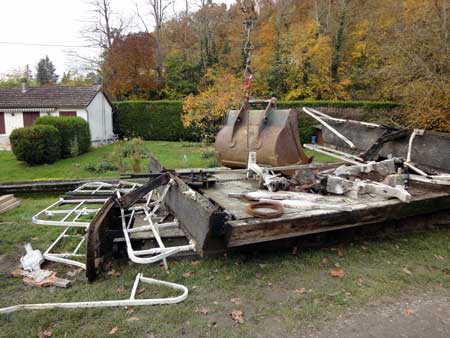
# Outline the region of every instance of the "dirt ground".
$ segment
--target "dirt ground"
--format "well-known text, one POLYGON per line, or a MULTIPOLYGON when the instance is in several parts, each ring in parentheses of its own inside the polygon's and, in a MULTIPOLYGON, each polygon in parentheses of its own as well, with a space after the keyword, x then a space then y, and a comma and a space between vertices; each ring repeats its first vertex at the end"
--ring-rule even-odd
POLYGON ((371 304, 357 312, 353 312, 349 311, 335 320, 329 323, 319 330, 315 332, 310 332, 301 337, 316 338, 357 338, 361 337, 370 338, 450 338, 450 294, 446 290, 441 289, 432 291, 419 295, 414 295, 402 296, 398 299, 392 298, 386 298, 376 303, 371 304))

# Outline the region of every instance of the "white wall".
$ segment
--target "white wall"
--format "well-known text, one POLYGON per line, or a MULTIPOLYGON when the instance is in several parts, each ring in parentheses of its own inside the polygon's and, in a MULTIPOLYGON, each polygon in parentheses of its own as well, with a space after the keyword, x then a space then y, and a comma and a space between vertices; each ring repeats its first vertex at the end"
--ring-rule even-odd
POLYGON ((88 114, 88 121, 90 126, 91 136, 92 141, 94 145, 99 144, 106 143, 114 139, 113 129, 112 112, 112 108, 108 101, 102 92, 99 92, 89 105, 87 108, 88 114))

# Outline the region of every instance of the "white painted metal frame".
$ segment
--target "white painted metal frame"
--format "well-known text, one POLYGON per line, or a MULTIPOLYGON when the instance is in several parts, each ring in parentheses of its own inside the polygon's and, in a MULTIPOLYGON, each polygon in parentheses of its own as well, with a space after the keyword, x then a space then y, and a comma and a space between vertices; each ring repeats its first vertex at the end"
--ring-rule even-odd
POLYGON ((185 286, 178 284, 145 277, 140 272, 136 277, 133 286, 130 297, 129 299, 119 300, 96 301, 86 302, 51 303, 31 304, 23 304, 2 308, 0 310, 0 314, 5 314, 21 310, 30 310, 53 309, 57 308, 64 309, 90 308, 111 307, 119 307, 136 306, 151 305, 174 304, 184 301, 188 295, 188 290, 185 286), (168 287, 177 290, 182 291, 181 295, 173 297, 150 299, 136 299, 135 297, 140 282, 148 284, 168 287))
POLYGON ((131 182, 124 181, 120 181, 116 184, 112 184, 104 182, 88 182, 80 186, 73 190, 73 192, 81 194, 87 194, 91 195, 106 194, 110 195, 118 191, 122 194, 125 194, 135 190, 138 187, 142 186, 142 184, 131 182))
POLYGON ((316 120, 329 130, 339 138, 343 141, 350 146, 351 149, 356 149, 356 147, 354 143, 335 129, 321 118, 311 111, 309 108, 303 107, 303 111, 308 115, 316 120))
POLYGON ((88 204, 96 204, 105 203, 107 199, 80 199, 68 200, 61 198, 59 200, 32 217, 32 222, 36 224, 53 226, 76 227, 81 227, 86 228, 91 224, 89 222, 77 221, 81 216, 94 215, 101 209, 99 208, 88 208, 88 204), (44 220, 39 217, 44 215, 48 216, 63 215, 62 219, 56 220, 44 220), (65 209, 53 209, 62 205, 75 205, 73 208, 65 209), (73 214, 74 218, 70 220, 69 219, 73 214))
POLYGON ((60 253, 51 253, 52 249, 56 247, 59 242, 65 238, 78 237, 73 235, 67 235, 67 233, 71 227, 67 227, 58 237, 48 248, 43 255, 46 260, 61 263, 75 266, 86 270, 86 264, 69 258, 79 257, 83 257, 86 255, 78 253, 81 247, 84 243, 86 239, 86 234, 83 235, 75 248, 72 252, 60 253))
MULTIPOLYGON (((148 196, 146 205, 140 208, 134 208, 129 216, 130 218, 127 225, 125 211, 123 208, 120 209, 121 213, 122 228, 127 248, 127 252, 129 259, 133 262, 140 264, 150 264, 162 260, 166 270, 168 270, 168 266, 166 258, 175 254, 188 251, 195 250, 195 245, 192 241, 187 245, 170 247, 166 247, 163 242, 159 233, 159 229, 172 226, 177 225, 178 221, 163 223, 156 223, 153 219, 174 182, 173 180, 170 180, 157 200, 151 203, 151 196, 153 195, 153 191, 150 192, 148 196), (129 234, 148 230, 151 230, 159 247, 145 250, 135 250, 133 249, 129 234), (148 225, 136 228, 130 228, 133 218, 137 210, 145 212, 145 220, 148 221, 148 225), (146 257, 138 257, 140 256, 148 256, 146 257)), ((120 194, 118 191, 117 195, 120 199, 120 194)))
POLYGON ((304 144, 303 146, 307 149, 311 150, 330 156, 341 160, 355 165, 364 164, 365 162, 363 159, 357 156, 350 154, 334 149, 315 144, 304 144))

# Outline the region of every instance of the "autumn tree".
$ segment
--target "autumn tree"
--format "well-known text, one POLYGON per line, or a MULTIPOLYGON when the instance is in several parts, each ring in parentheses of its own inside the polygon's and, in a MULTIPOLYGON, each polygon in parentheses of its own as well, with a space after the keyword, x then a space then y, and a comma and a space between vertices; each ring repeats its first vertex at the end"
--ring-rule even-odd
POLYGON ((186 97, 183 104, 183 112, 182 121, 184 126, 187 127, 192 125, 202 132, 202 139, 209 141, 213 140, 227 111, 232 108, 238 109, 243 100, 243 87, 242 80, 238 77, 232 74, 223 71, 223 69, 210 69, 206 75, 207 82, 212 83, 196 96, 191 95, 186 97))
POLYGON ((106 53, 102 71, 104 75, 104 85, 106 90, 114 99, 135 98, 151 98, 159 87, 156 57, 156 40, 152 34, 142 32, 138 33, 131 33, 114 41, 111 47, 106 53))

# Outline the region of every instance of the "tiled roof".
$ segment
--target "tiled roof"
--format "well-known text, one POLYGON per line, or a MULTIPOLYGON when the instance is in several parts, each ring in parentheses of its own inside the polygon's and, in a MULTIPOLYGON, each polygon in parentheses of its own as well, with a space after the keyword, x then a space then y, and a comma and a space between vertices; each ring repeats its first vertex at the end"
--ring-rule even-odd
POLYGON ((80 86, 76 87, 68 86, 61 86, 55 85, 53 86, 29 87, 25 93, 22 93, 22 89, 20 87, 10 88, 0 88, 0 108, 20 108, 69 107, 84 107, 88 106, 95 96, 101 89, 101 85, 87 86, 80 86))

